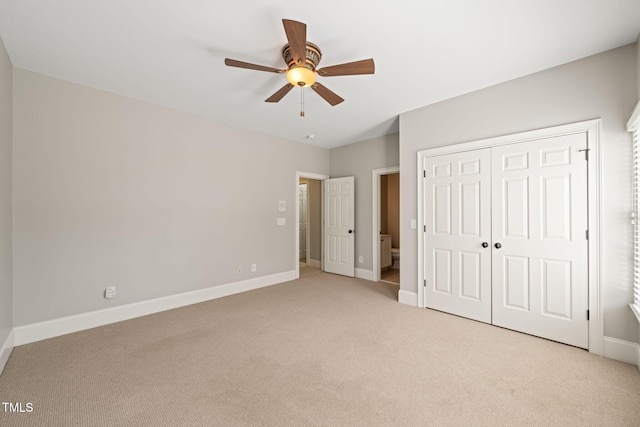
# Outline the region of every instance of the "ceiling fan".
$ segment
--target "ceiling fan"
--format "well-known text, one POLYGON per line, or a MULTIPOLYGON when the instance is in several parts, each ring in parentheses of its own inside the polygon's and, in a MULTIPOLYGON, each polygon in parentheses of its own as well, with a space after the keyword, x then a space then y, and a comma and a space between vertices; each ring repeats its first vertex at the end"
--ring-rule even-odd
MULTIPOLYGON (((296 86, 303 88, 308 86, 334 107, 345 100, 316 80, 317 75, 324 77, 348 75, 374 74, 375 68, 373 58, 316 69, 322 57, 320 49, 314 44, 306 40, 306 24, 292 20, 282 19, 288 42, 282 49, 282 56, 287 66, 286 70, 249 63, 228 58, 224 59, 227 66, 285 74, 289 82, 264 101, 266 102, 278 102, 296 86)), ((301 91, 301 116, 304 116, 304 91, 301 91)))

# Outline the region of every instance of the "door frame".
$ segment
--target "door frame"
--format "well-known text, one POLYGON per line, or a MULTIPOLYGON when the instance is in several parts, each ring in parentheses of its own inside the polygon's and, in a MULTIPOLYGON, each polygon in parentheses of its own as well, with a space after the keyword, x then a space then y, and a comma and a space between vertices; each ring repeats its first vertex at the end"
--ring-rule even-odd
POLYGON ((380 223, 380 212, 381 206, 380 201, 381 197, 380 190, 380 181, 382 175, 388 175, 396 173, 400 173, 400 166, 391 166, 372 170, 372 253, 372 281, 377 282, 381 280, 379 256, 380 252, 380 240, 379 233, 381 224, 380 223))
MULTIPOLYGON (((329 178, 329 175, 300 171, 296 171, 295 175, 294 196, 295 206, 294 233, 294 242, 295 240, 294 255, 295 277, 297 280, 300 276, 299 261, 299 215, 300 215, 298 199, 298 186, 300 178, 304 178, 322 181, 329 178)), ((324 261, 322 243, 323 238, 321 241, 321 251, 320 255, 321 259, 321 269, 324 270, 324 261)), ((321 235, 324 235, 324 215, 321 209, 321 215, 322 219, 321 224, 321 235)), ((323 200, 324 194, 324 185, 321 185, 321 200, 323 200)))
POLYGON ((589 325, 589 352, 602 356, 604 345, 603 319, 601 301, 601 272, 600 241, 601 200, 601 152, 602 118, 578 122, 479 140, 419 151, 417 155, 417 252, 418 260, 417 264, 418 274, 417 290, 419 307, 425 308, 424 293, 424 287, 426 282, 424 268, 424 233, 425 225, 423 164, 425 158, 434 156, 493 147, 502 145, 513 144, 569 134, 587 133, 588 158, 587 173, 588 220, 589 237, 588 244, 588 265, 589 325))

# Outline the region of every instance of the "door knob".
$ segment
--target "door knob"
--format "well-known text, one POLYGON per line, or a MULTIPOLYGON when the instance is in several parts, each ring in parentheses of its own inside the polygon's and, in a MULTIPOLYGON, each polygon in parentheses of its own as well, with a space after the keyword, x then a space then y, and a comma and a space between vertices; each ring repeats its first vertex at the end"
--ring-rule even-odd
POLYGON ((487 248, 489 246, 488 242, 483 242, 482 245, 483 248, 487 248))
POLYGON ((495 243, 495 245, 494 245, 496 249, 500 249, 502 247, 501 243, 495 243))
POLYGON ((353 233, 353 230, 348 230, 348 232, 349 234, 353 233))

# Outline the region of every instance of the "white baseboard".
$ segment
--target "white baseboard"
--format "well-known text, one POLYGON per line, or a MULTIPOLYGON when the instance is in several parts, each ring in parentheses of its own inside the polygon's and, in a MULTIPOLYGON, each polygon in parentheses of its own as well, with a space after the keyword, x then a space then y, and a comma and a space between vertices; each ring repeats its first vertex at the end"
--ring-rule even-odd
POLYGON ((367 270, 363 269, 355 268, 355 277, 358 278, 373 281, 373 271, 371 270, 367 270))
POLYGON ((640 367, 640 345, 635 343, 604 336, 604 348, 603 355, 604 357, 632 364, 640 367))
POLYGON ((2 373, 10 356, 14 346, 14 330, 11 330, 9 334, 0 348, 0 374, 2 373))
POLYGON ((66 317, 18 327, 15 328, 14 345, 22 345, 62 335, 147 315, 227 296, 289 281, 295 279, 295 270, 222 285, 160 298, 115 307, 66 317))
POLYGON ((398 293, 398 302, 407 305, 415 307, 418 307, 418 294, 415 292, 408 291, 400 289, 398 293))
POLYGON ((306 261, 307 266, 314 268, 321 268, 321 262, 320 260, 308 259, 306 261))

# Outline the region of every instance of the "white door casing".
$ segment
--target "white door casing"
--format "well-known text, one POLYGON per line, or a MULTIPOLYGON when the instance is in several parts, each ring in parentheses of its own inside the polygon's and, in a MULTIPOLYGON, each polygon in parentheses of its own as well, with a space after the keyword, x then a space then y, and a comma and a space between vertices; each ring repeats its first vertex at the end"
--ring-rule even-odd
MULTIPOLYGON (((295 203, 296 208, 295 211, 295 223, 293 240, 295 245, 295 250, 292 254, 294 265, 296 279, 300 277, 299 257, 300 235, 299 227, 300 217, 299 203, 295 203)), ((298 199, 300 179, 305 178, 322 181, 328 178, 328 175, 308 172, 296 171, 295 176, 295 181, 291 182, 294 184, 292 196, 294 201, 298 199)), ((324 224, 321 224, 321 228, 323 228, 324 224)), ((321 265, 323 261, 321 258, 321 265)))
POLYGON ((425 217, 424 250, 425 278, 425 306, 487 323, 491 323, 491 250, 489 246, 491 235, 490 173, 490 151, 485 149, 428 158, 424 158, 425 184, 424 207, 425 217))
MULTIPOLYGON (((601 307, 599 241, 600 205, 600 144, 601 120, 597 119, 427 150, 418 153, 418 218, 419 232, 426 228, 428 212, 426 172, 425 165, 427 158, 489 148, 492 155, 492 235, 490 240, 492 256, 492 323, 588 349, 595 354, 603 355, 603 331, 601 307), (530 250, 525 254, 517 251, 525 248, 530 250)), ((427 238, 425 232, 418 241, 419 271, 418 301, 420 306, 427 306, 427 287, 422 285, 430 276, 427 263, 427 238)))
POLYGON ((380 269, 381 271, 380 253, 381 211, 381 193, 380 184, 381 176, 382 176, 401 172, 399 166, 392 166, 394 167, 389 167, 372 170, 372 228, 371 232, 372 238, 372 278, 371 280, 376 282, 380 280, 380 269))
POLYGON ((324 249, 324 271, 351 277, 355 277, 355 265, 354 261, 355 253, 355 223, 355 205, 354 176, 328 179, 324 180, 324 249))

